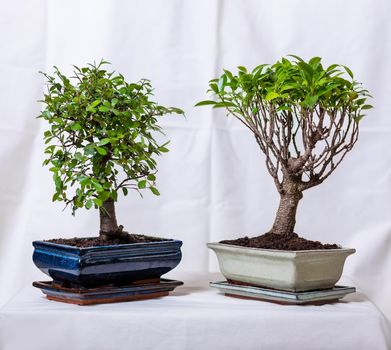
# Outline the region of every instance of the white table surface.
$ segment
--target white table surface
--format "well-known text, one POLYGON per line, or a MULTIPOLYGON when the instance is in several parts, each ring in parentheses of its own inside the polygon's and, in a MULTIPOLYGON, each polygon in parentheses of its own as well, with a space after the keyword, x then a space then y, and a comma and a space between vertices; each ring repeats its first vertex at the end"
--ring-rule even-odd
POLYGON ((180 275, 170 274, 171 278, 180 277, 186 283, 169 296, 159 299, 90 306, 80 306, 48 301, 39 290, 29 286, 25 288, 0 309, 0 350, 39 350, 86 349, 90 350, 129 349, 207 349, 290 349, 370 350, 391 349, 390 333, 387 322, 377 307, 360 292, 344 298, 342 302, 319 306, 287 306, 259 301, 227 297, 208 287, 208 281, 222 280, 220 275, 180 275))

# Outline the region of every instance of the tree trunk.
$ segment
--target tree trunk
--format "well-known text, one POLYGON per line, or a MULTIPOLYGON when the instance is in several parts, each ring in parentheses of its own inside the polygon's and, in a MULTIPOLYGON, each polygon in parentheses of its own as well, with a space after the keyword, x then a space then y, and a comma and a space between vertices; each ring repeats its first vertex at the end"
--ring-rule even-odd
POLYGON ((299 201, 303 196, 302 192, 298 190, 295 182, 290 180, 283 182, 283 191, 280 195, 280 201, 278 209, 274 223, 272 228, 270 232, 287 236, 292 236, 294 232, 294 229, 296 221, 296 213, 299 201))
POLYGON ((102 239, 107 240, 112 237, 121 233, 121 231, 118 226, 116 218, 115 209, 115 205, 114 201, 110 200, 103 203, 103 208, 100 208, 100 230, 99 234, 102 239))

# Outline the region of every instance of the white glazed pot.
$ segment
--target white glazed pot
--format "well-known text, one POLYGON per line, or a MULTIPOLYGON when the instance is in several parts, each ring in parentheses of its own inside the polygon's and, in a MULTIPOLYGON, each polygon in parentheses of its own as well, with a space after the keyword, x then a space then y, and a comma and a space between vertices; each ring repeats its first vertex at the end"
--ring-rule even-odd
POLYGON ((289 251, 253 248, 242 247, 233 245, 218 243, 209 243, 206 245, 216 253, 219 263, 221 272, 227 280, 264 287, 295 292, 303 291, 327 289, 332 288, 341 277, 345 260, 350 255, 355 253, 355 249, 348 249, 344 248, 338 249, 313 250, 299 251, 289 251))

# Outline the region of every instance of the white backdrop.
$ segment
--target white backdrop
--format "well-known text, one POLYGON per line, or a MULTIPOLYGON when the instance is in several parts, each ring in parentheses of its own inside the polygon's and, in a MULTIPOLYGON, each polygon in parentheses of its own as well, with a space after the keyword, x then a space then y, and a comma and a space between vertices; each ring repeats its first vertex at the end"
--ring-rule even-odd
POLYGON ((226 118, 223 111, 212 111, 209 107, 193 108, 194 103, 204 98, 208 80, 217 76, 223 68, 233 69, 238 65, 254 66, 264 62, 272 63, 284 55, 294 53, 304 57, 322 56, 325 64, 340 63, 348 65, 374 96, 375 109, 361 123, 361 137, 356 147, 332 176, 322 185, 306 192, 299 209, 296 231, 309 238, 356 248, 358 253, 348 260, 346 271, 391 318, 391 304, 388 300, 391 290, 391 134, 389 81, 391 77, 391 3, 386 0, 313 1, 309 0, 261 1, 240 0, 154 1, 99 0, 35 1, 3 1, 0 8, 0 255, 0 300, 5 301, 18 288, 42 276, 31 262, 32 241, 38 239, 94 235, 98 230, 98 214, 93 211, 77 213, 75 218, 59 204, 51 203, 53 185, 47 168, 40 167, 43 157, 41 136, 45 125, 34 118, 39 112, 43 83, 39 70, 51 71, 53 64, 70 73, 72 64, 80 65, 104 58, 112 62, 112 68, 123 73, 130 81, 149 77, 155 87, 156 100, 163 104, 181 107, 186 111, 186 118, 175 116, 164 118, 161 123, 171 141, 170 152, 159 160, 158 187, 162 195, 158 197, 148 194, 142 200, 136 193, 119 202, 118 219, 129 231, 183 239, 183 260, 178 270, 200 272, 217 269, 215 257, 206 250, 205 242, 263 233, 271 227, 279 197, 265 168, 263 157, 250 133, 235 120, 226 118))

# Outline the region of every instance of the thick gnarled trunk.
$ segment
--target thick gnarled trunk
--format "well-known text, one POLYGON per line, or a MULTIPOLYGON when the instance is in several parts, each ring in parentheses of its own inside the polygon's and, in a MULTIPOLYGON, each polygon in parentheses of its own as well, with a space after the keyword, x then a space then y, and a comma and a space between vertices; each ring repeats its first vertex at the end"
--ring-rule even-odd
POLYGON ((115 205, 114 201, 105 201, 103 204, 103 208, 100 208, 100 230, 99 234, 102 239, 107 240, 118 234, 120 234, 120 230, 118 226, 115 211, 115 205))
POLYGON ((280 201, 275 220, 272 228, 270 232, 277 234, 288 236, 292 236, 293 235, 296 222, 296 215, 298 204, 300 200, 303 196, 302 191, 298 190, 297 182, 291 179, 283 180, 283 190, 280 194, 280 201))

